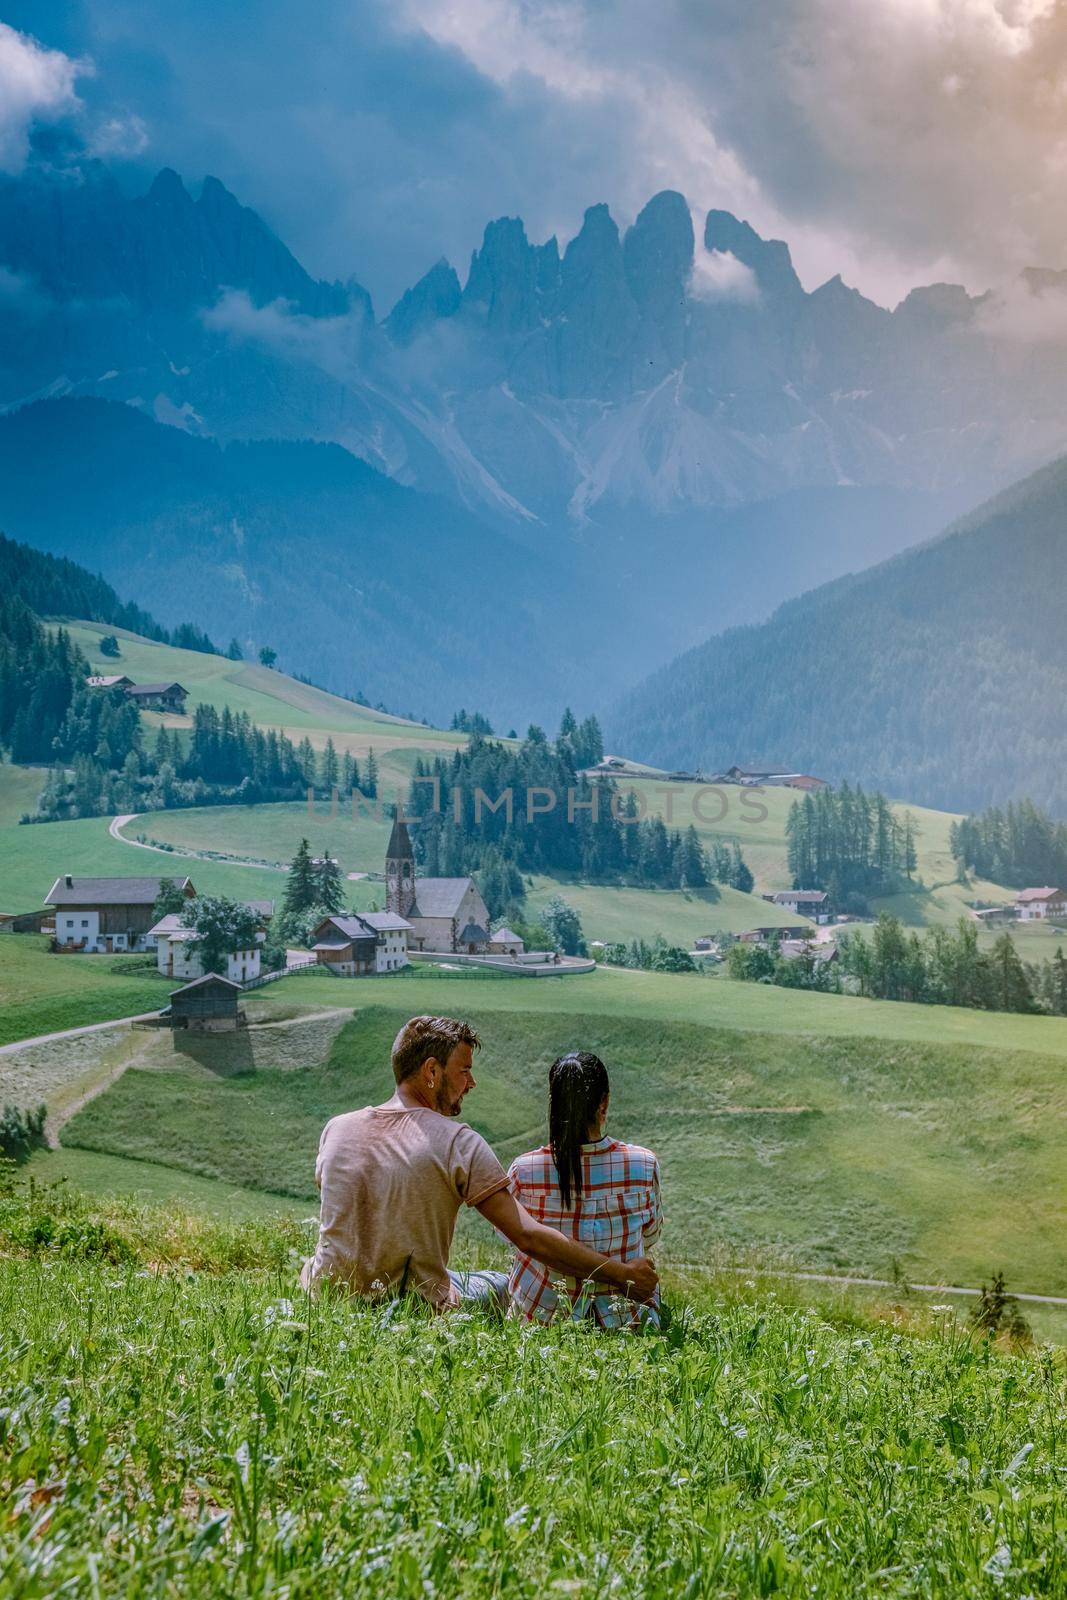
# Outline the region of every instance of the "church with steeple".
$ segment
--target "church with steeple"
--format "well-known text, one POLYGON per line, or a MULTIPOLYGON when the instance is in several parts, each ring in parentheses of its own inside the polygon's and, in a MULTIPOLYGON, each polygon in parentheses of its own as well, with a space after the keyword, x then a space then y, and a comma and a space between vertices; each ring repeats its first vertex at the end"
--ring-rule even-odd
POLYGON ((488 907, 472 877, 446 878, 416 877, 414 853, 407 825, 401 816, 394 819, 387 850, 385 871, 387 910, 409 922, 412 930, 408 937, 409 950, 473 955, 486 953, 490 942, 488 907))

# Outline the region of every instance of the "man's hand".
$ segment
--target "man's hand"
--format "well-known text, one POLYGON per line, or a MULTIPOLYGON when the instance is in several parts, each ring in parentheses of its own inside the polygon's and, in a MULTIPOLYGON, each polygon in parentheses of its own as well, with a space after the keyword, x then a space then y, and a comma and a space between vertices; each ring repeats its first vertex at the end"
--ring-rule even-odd
POLYGON ((551 1270, 564 1274, 580 1283, 586 1281, 639 1302, 651 1301, 658 1284, 658 1276, 652 1260, 642 1257, 626 1263, 604 1256, 554 1229, 536 1221, 508 1190, 501 1190, 488 1197, 477 1209, 498 1232, 519 1251, 541 1262, 551 1270))

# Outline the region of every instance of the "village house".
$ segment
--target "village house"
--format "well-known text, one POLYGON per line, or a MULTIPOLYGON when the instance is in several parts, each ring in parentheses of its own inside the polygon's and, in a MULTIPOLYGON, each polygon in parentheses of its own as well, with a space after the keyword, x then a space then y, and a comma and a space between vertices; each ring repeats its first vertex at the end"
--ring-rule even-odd
POLYGON ((828 894, 824 891, 796 889, 778 891, 762 895, 763 899, 798 914, 809 916, 818 922, 823 923, 829 920, 830 915, 828 894))
POLYGON ((387 905, 389 911, 407 921, 410 925, 409 948, 415 951, 462 954, 486 954, 489 946, 489 911, 472 877, 441 878, 425 877, 416 879, 413 849, 406 824, 399 816, 394 821, 387 850, 386 865, 387 905))
POLYGON ((143 710, 163 711, 177 713, 183 713, 188 692, 179 682, 135 684, 126 689, 127 696, 143 710))
MULTIPOLYGON (((195 930, 184 926, 180 914, 169 914, 158 921, 149 931, 149 937, 155 940, 158 971, 168 978, 193 979, 204 976, 199 954, 190 947, 196 936, 195 930)), ((231 953, 228 957, 226 975, 231 981, 243 984, 261 975, 261 947, 266 937, 266 929, 274 908, 273 901, 255 901, 245 903, 261 919, 254 945, 231 953)))
MULTIPOLYGON (((67 875, 56 879, 46 899, 46 905, 55 912, 55 945, 60 950, 87 953, 137 951, 155 949, 153 906, 160 893, 161 877, 75 877, 67 875)), ((195 897, 195 890, 189 877, 174 880, 188 900, 195 897)))
POLYGON ((742 943, 764 943, 779 936, 783 941, 794 940, 804 941, 811 937, 811 926, 760 926, 744 931, 738 937, 742 943))
POLYGON ((412 924, 394 912, 361 912, 326 917, 314 930, 312 947, 317 961, 339 976, 366 976, 391 972, 408 965, 408 939, 412 924))
POLYGON ((1016 897, 1015 906, 1018 920, 1023 921, 1067 919, 1067 890, 1046 886, 1023 889, 1016 897))

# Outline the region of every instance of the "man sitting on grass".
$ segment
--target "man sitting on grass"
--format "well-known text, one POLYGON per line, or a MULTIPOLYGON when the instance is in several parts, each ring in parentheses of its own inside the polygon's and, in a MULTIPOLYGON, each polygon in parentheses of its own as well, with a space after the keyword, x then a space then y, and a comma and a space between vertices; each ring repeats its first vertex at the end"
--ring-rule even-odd
POLYGON ((414 1291, 442 1311, 465 1303, 506 1304, 506 1272, 449 1272, 447 1263, 460 1203, 473 1207, 521 1253, 578 1282, 595 1282, 638 1302, 651 1301, 659 1279, 647 1257, 625 1262, 608 1258, 536 1221, 509 1191, 507 1174, 485 1140, 467 1124, 457 1121, 466 1094, 475 1087, 471 1057, 481 1041, 469 1024, 446 1017, 417 1016, 400 1029, 391 1052, 397 1093, 384 1104, 338 1115, 325 1126, 320 1141, 315 1177, 321 1192, 319 1239, 314 1257, 305 1265, 302 1282, 309 1289, 325 1278, 370 1297, 414 1291))

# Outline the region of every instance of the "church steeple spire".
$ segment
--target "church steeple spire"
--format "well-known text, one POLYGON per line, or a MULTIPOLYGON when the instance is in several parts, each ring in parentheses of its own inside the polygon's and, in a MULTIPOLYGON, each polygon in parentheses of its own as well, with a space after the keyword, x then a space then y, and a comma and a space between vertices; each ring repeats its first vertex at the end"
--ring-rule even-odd
POLYGON ((406 824, 399 812, 395 813, 386 855, 387 910, 397 915, 407 917, 415 902, 415 871, 414 852, 406 824))

